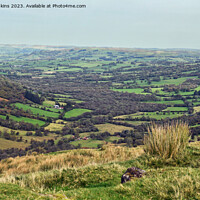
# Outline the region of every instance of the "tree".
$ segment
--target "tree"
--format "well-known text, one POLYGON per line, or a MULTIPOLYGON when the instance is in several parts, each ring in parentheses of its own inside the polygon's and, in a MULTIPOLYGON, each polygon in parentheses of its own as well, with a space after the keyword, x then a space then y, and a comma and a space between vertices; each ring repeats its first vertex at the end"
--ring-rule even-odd
POLYGON ((38 94, 33 93, 30 91, 26 90, 25 95, 24 94, 25 98, 26 98, 31 101, 35 103, 40 104, 42 103, 42 101, 39 96, 38 94))

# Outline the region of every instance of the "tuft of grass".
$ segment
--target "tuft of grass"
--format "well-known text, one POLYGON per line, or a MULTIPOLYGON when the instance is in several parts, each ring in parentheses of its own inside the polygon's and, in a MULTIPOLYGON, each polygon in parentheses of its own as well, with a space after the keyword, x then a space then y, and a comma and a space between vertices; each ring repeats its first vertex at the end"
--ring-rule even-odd
POLYGON ((155 155, 160 157, 164 159, 168 159, 170 158, 175 159, 179 156, 184 154, 186 148, 190 137, 190 133, 189 128, 187 124, 182 122, 178 122, 171 124, 159 125, 153 124, 148 130, 148 135, 145 135, 144 140, 145 147, 144 148, 146 153, 150 155, 155 155))
POLYGON ((154 171, 157 173, 152 173, 152 176, 145 179, 144 182, 145 187, 144 190, 150 195, 152 199, 189 199, 191 200, 200 199, 200 176, 199 169, 193 168, 182 168, 178 167, 180 168, 169 168, 165 169, 165 170, 161 169, 154 171))

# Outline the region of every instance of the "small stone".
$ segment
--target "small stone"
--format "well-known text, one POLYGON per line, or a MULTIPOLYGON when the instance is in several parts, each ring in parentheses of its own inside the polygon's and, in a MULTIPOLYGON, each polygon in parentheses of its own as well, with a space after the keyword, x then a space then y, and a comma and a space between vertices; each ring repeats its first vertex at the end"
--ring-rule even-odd
POLYGON ((121 180, 121 182, 122 184, 128 181, 131 181, 132 178, 141 178, 143 175, 144 174, 147 172, 143 170, 136 167, 131 167, 133 168, 128 168, 126 172, 122 175, 121 180))

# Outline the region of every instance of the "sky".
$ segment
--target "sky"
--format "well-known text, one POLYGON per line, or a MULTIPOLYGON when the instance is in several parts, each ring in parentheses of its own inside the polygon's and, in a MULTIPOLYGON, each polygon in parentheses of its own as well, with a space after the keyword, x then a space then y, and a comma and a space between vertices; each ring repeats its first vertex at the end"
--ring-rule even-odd
POLYGON ((1 4, 23 3, 25 7, 28 4, 52 4, 56 2, 56 4, 84 4, 87 8, 67 8, 63 9, 47 8, 42 9, 30 8, 17 9, 9 8, 0 8, 0 44, 56 45, 67 46, 65 45, 74 46, 119 47, 138 48, 185 48, 200 49, 200 28, 199 24, 200 16, 200 0, 4 0, 1 4))

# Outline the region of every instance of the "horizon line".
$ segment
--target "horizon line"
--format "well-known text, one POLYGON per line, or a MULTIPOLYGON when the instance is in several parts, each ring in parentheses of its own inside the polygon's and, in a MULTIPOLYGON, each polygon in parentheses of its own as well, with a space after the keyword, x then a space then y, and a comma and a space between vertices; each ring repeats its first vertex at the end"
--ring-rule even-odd
POLYGON ((37 47, 42 46, 49 47, 72 48, 107 48, 130 49, 146 49, 157 50, 155 49, 161 50, 159 49, 164 50, 176 50, 174 49, 183 50, 200 50, 200 48, 196 48, 180 47, 170 47, 166 48, 160 47, 133 47, 117 46, 97 46, 93 45, 95 46, 88 45, 88 46, 83 45, 77 46, 79 45, 59 45, 43 44, 27 44, 23 43, 17 44, 1 43, 0 45, 3 46, 1 45, 10 46, 33 46, 37 47))

